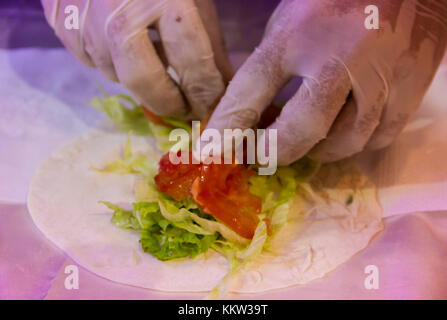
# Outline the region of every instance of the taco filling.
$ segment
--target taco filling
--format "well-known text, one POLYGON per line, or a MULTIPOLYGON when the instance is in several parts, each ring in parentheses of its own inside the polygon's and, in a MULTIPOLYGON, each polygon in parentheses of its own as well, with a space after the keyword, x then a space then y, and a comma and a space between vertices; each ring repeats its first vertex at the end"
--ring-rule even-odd
POLYGON ((211 291, 216 298, 231 290, 229 283, 238 278, 240 292, 256 292, 303 283, 322 276, 366 246, 373 235, 381 229, 380 210, 374 188, 361 173, 344 164, 322 166, 306 157, 289 166, 279 167, 274 175, 257 175, 256 165, 203 163, 175 164, 168 159, 174 142, 169 140, 169 135, 176 127, 192 132, 191 124, 168 117, 157 117, 125 95, 103 97, 94 99, 91 104, 111 118, 115 129, 95 129, 59 150, 40 167, 31 186, 28 203, 33 219, 42 231, 77 261, 96 273, 116 281, 154 289, 172 291, 211 291))

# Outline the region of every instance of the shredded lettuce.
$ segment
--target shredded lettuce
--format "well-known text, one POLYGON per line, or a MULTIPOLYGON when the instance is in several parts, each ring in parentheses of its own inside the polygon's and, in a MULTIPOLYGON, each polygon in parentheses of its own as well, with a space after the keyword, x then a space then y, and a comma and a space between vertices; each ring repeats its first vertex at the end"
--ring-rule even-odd
POLYGON ((199 225, 195 223, 193 219, 191 218, 194 214, 184 208, 179 208, 171 203, 161 200, 159 202, 161 213, 164 217, 166 219, 172 223, 176 226, 192 233, 206 235, 216 234, 214 231, 207 230, 203 228, 199 225))
POLYGON ((164 196, 164 199, 160 200, 160 204, 161 208, 168 208, 164 210, 166 218, 172 220, 191 221, 198 225, 205 230, 212 233, 219 233, 225 240, 236 244, 247 245, 250 241, 242 237, 222 223, 215 220, 212 216, 206 215, 199 209, 195 203, 192 207, 187 208, 183 203, 180 203, 180 206, 185 206, 180 208, 178 202, 171 200, 164 196))
POLYGON ((255 233, 248 247, 245 249, 237 253, 237 258, 243 262, 246 262, 252 259, 261 253, 268 236, 267 231, 267 225, 265 221, 261 220, 256 228, 255 233))
POLYGON ((150 253, 158 259, 163 261, 188 257, 192 258, 207 251, 216 240, 218 236, 217 233, 205 231, 199 225, 194 225, 192 221, 186 221, 178 219, 175 221, 168 219, 162 212, 166 209, 161 209, 160 204, 156 202, 143 202, 133 203, 133 210, 125 210, 109 202, 101 202, 114 211, 112 222, 115 226, 125 229, 132 229, 140 232, 140 241, 143 251, 150 253))
POLYGON ((270 176, 264 175, 253 176, 250 180, 250 192, 262 198, 263 202, 262 209, 262 213, 270 220, 273 237, 287 221, 290 204, 296 193, 297 186, 306 181, 318 170, 318 163, 306 157, 289 166, 278 168, 275 174, 270 176))
POLYGON ((147 178, 154 177, 157 171, 157 167, 155 159, 151 159, 146 155, 140 153, 136 154, 132 153, 130 138, 129 135, 127 141, 124 147, 123 157, 109 163, 102 169, 93 167, 92 168, 97 171, 105 173, 128 174, 139 174, 147 178))
POLYGON ((242 245, 246 245, 251 241, 242 237, 234 231, 222 223, 220 222, 204 218, 197 215, 191 215, 191 217, 196 223, 200 225, 204 228, 211 231, 217 232, 226 240, 232 243, 242 245))
POLYGON ((150 122, 146 119, 140 106, 130 97, 126 95, 109 96, 106 93, 104 97, 95 97, 90 103, 94 108, 106 114, 114 123, 120 131, 131 132, 135 134, 144 136, 153 134, 150 122))
POLYGON ((164 220, 161 221, 166 223, 163 225, 159 223, 154 225, 152 228, 143 230, 141 233, 141 237, 140 241, 144 251, 150 253, 160 260, 163 261, 174 259, 189 257, 193 258, 201 253, 206 252, 214 241, 216 237, 215 235, 210 235, 204 236, 196 235, 178 228, 173 227, 169 224, 164 220))
MULTIPOLYGON (((142 136, 154 136, 156 139, 158 147, 165 152, 169 151, 176 142, 174 141, 169 141, 169 136, 173 128, 153 123, 146 119, 141 106, 134 100, 130 96, 122 94, 112 96, 107 94, 101 87, 104 97, 96 97, 90 101, 91 106, 107 115, 117 127, 121 131, 142 136)), ((167 116, 161 118, 165 123, 177 128, 184 128, 189 133, 193 132, 192 131, 191 125, 185 121, 180 120, 167 116)))
POLYGON ((135 181, 134 186, 135 201, 139 202, 142 201, 148 201, 152 202, 154 201, 158 201, 159 194, 158 190, 157 190, 154 182, 150 180, 143 177, 138 177, 138 175, 135 181))
POLYGON ((102 203, 110 209, 114 211, 112 219, 112 223, 116 226, 123 229, 128 229, 139 230, 141 229, 141 225, 135 214, 133 210, 127 210, 120 208, 120 207, 109 202, 102 201, 99 203, 102 203))
POLYGON ((253 238, 248 246, 242 249, 241 248, 225 244, 218 246, 213 246, 214 249, 224 255, 230 263, 230 270, 213 290, 208 294, 207 299, 220 299, 228 294, 231 288, 231 284, 235 275, 241 271, 247 264, 261 254, 268 238, 267 225, 265 221, 261 219, 256 229, 253 238))
POLYGON ((171 117, 167 116, 162 118, 164 122, 176 128, 180 128, 185 129, 188 133, 192 133, 192 128, 190 124, 186 123, 187 122, 171 117))

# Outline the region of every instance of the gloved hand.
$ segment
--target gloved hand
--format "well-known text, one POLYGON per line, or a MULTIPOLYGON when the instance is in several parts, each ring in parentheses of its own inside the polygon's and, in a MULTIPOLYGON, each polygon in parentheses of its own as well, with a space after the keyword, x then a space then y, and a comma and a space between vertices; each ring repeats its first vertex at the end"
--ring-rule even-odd
POLYGON ((88 66, 96 67, 110 80, 119 81, 131 91, 140 102, 158 115, 186 116, 191 106, 194 116, 203 117, 209 113, 209 109, 223 93, 225 87, 224 83, 232 76, 231 66, 227 57, 217 20, 217 14, 212 0, 42 0, 47 20, 66 47, 82 62, 88 66), (76 5, 79 10, 79 30, 67 30, 65 26, 66 13, 65 8, 69 5, 76 5), (154 27, 158 32, 162 45, 157 48, 149 38, 148 27, 154 27), (180 79, 178 87, 166 71, 167 65, 171 66, 180 79), (182 93, 187 98, 185 102, 182 93))
POLYGON ((283 0, 270 19, 264 38, 260 44, 236 74, 209 122, 208 128, 223 129, 255 127, 263 111, 291 78, 298 76, 303 78, 302 84, 294 96, 287 102, 278 118, 268 129, 277 129, 278 141, 278 163, 283 165, 291 163, 309 152, 309 156, 324 162, 338 160, 352 155, 366 148, 381 148, 387 146, 403 128, 409 118, 419 105, 445 52, 447 37, 447 1, 382 0, 374 1, 379 9, 380 26, 379 30, 368 30, 365 26, 365 9, 372 1, 356 0, 283 0))

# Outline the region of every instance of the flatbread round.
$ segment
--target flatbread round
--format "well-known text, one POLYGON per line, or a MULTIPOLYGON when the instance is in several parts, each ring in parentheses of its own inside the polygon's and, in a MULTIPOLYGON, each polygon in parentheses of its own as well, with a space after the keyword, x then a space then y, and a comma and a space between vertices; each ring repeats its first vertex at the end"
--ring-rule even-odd
MULTIPOLYGON (((118 204, 128 204, 134 201, 133 187, 136 177, 131 175, 106 174, 95 171, 90 166, 101 167, 121 156, 127 136, 108 126, 90 129, 87 133, 62 147, 41 164, 32 181, 28 197, 28 208, 35 223, 44 234, 79 264, 98 275, 117 282, 156 290, 198 292, 212 290, 230 270, 225 258, 211 250, 195 259, 184 259, 167 262, 162 262, 141 250, 138 232, 116 228, 111 222, 111 212, 97 201, 108 201, 118 204)), ((319 201, 311 204, 316 199, 309 199, 309 206, 297 200, 292 204, 288 222, 270 245, 271 249, 249 264, 236 278, 233 284, 232 292, 252 293, 298 285, 322 277, 346 261, 356 253, 366 247, 373 236, 382 229, 381 218, 381 209, 377 199, 375 188, 354 167, 341 163, 323 167, 313 182, 319 201)), ((160 155, 152 138, 132 137, 132 147, 135 152, 143 152, 153 157, 155 162, 160 155)))

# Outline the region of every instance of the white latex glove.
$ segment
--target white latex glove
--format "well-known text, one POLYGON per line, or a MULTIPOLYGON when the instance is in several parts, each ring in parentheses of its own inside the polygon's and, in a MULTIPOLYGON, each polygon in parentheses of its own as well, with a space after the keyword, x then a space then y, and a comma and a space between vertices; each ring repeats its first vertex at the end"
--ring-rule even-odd
POLYGON ((202 117, 209 113, 209 109, 224 92, 224 82, 231 77, 231 69, 220 32, 216 11, 212 0, 42 0, 47 20, 66 47, 85 65, 96 67, 110 80, 120 82, 130 90, 140 102, 158 115, 167 115, 184 116, 192 109, 194 115, 202 117), (65 25, 66 14, 64 9, 69 5, 76 5, 79 10, 80 30, 66 30, 65 25), (156 47, 149 37, 148 26, 157 30, 161 39, 162 46, 156 47), (179 78, 179 87, 167 73, 167 65, 172 67, 179 78), (182 93, 187 98, 185 102, 182 93))
POLYGON ((447 36, 447 1, 385 0, 373 1, 379 8, 380 30, 368 30, 363 26, 366 18, 365 9, 372 2, 361 0, 283 0, 270 19, 264 39, 236 74, 207 126, 218 129, 246 128, 255 126, 264 110, 289 80, 297 76, 303 77, 302 85, 285 106, 277 119, 269 128, 278 130, 278 163, 285 165, 298 159, 310 151, 310 156, 320 161, 335 161, 352 155, 366 148, 381 148, 390 144, 419 105, 432 79, 445 51, 447 36))

